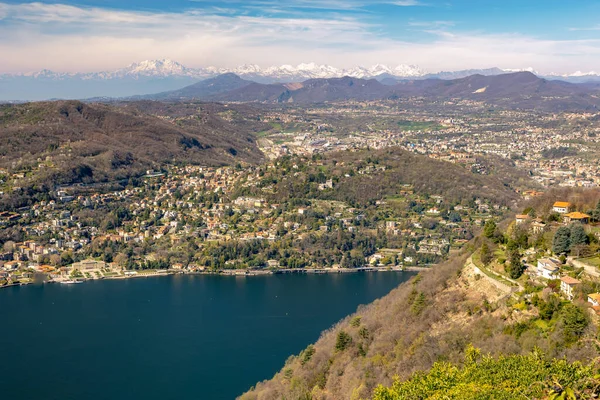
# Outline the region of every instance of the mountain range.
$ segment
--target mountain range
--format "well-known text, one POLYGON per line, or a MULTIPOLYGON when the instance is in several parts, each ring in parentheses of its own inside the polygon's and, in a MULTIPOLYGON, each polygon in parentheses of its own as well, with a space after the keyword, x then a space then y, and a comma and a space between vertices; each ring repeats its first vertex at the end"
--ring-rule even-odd
MULTIPOLYGON (((165 59, 142 61, 117 70, 91 73, 60 73, 44 70, 35 73, 9 74, 0 75, 0 101, 13 101, 59 99, 80 99, 94 97, 123 97, 164 92, 182 88, 197 82, 225 74, 232 73, 244 79, 263 84, 301 82, 311 79, 322 79, 347 77, 365 79, 374 78, 384 83, 393 85, 402 80, 431 79, 440 79, 447 80, 463 78, 473 75, 493 76, 518 71, 496 68, 428 73, 417 66, 403 64, 393 67, 380 64, 369 67, 356 67, 348 69, 341 69, 326 65, 320 65, 313 63, 305 63, 295 66, 285 65, 262 68, 256 65, 245 65, 232 69, 211 67, 201 68, 189 68, 175 61, 165 59)), ((572 82, 583 82, 600 81, 600 75, 594 72, 587 73, 577 72, 569 75, 550 74, 544 77, 550 80, 562 80, 572 82)), ((526 70, 535 73, 532 69, 526 70)))
POLYGON ((471 75, 464 78, 444 80, 440 79, 414 79, 394 80, 389 78, 384 81, 349 77, 335 78, 318 78, 295 83, 259 83, 244 79, 234 74, 230 73, 207 79, 181 89, 150 95, 132 97, 126 100, 191 101, 195 100, 215 102, 253 103, 283 103, 306 104, 354 100, 355 101, 388 100, 414 98, 426 99, 430 103, 438 101, 461 100, 471 100, 506 109, 524 109, 554 112, 568 110, 584 110, 595 111, 600 105, 599 89, 596 84, 577 84, 541 78, 530 72, 514 72, 500 75, 471 75))

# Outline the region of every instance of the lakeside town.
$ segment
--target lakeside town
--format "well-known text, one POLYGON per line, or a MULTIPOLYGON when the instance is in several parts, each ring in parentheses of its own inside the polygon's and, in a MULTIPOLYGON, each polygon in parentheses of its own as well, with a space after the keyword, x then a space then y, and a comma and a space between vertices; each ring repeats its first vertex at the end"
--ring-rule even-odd
MULTIPOLYGON (((232 198, 235 186, 254 187, 260 182, 261 169, 211 168, 188 166, 161 172, 149 171, 137 187, 111 192, 73 196, 66 187, 56 191, 56 200, 43 201, 18 212, 3 212, 0 216, 2 227, 28 240, 4 242, 0 283, 7 285, 32 283, 38 274, 48 281, 73 283, 91 279, 118 279, 174 273, 214 273, 242 275, 301 271, 311 273, 368 270, 406 270, 438 261, 464 245, 472 236, 472 230, 493 215, 501 215, 507 208, 479 200, 468 206, 456 205, 450 214, 441 195, 426 199, 414 193, 410 185, 404 186, 400 195, 412 202, 413 209, 407 217, 378 221, 372 210, 350 207, 342 202, 319 200, 295 206, 270 203, 263 198, 240 196, 232 198), (351 242, 361 233, 369 235, 386 234, 392 238, 394 247, 372 249, 367 256, 356 261, 353 254, 344 259, 326 260, 322 265, 306 257, 294 264, 294 246, 289 244, 285 252, 270 259, 236 257, 223 261, 210 256, 211 249, 221 248, 220 244, 234 243, 260 247, 264 251, 265 244, 281 246, 284 241, 302 239, 309 236, 325 237, 340 230, 348 234, 351 242), (93 214, 98 210, 99 220, 93 214)), ((331 189, 334 183, 329 179, 318 185, 322 192, 331 189)), ((378 211, 387 208, 383 199, 377 205, 378 211)), ((274 162, 263 167, 274 170, 277 166, 274 162)))
MULTIPOLYGON (((258 145, 269 160, 259 166, 205 167, 193 165, 166 165, 132 180, 55 187, 45 198, 27 207, 0 213, 0 223, 5 237, 0 258, 0 286, 27 284, 37 281, 75 283, 93 279, 120 279, 178 273, 212 273, 240 275, 283 273, 297 271, 318 273, 366 270, 401 270, 427 268, 460 251, 489 221, 499 221, 514 212, 521 202, 543 197, 545 192, 554 188, 596 188, 600 173, 595 159, 597 140, 593 114, 539 114, 514 111, 487 112, 476 102, 464 102, 453 109, 448 103, 438 105, 446 111, 443 117, 432 117, 439 109, 408 109, 382 101, 304 108, 267 108, 260 119, 273 128, 258 135, 258 145), (484 178, 507 172, 515 175, 512 200, 476 195, 467 200, 415 191, 413 183, 400 183, 395 192, 367 202, 338 200, 344 178, 380 176, 391 171, 377 161, 334 161, 333 165, 347 167, 343 173, 326 170, 323 156, 386 149, 400 149, 452 164, 484 178), (306 177, 306 189, 293 199, 278 195, 278 185, 288 178, 306 177)), ((0 196, 30 185, 39 173, 54 168, 57 155, 38 158, 37 164, 0 170, 0 196)), ((582 222, 591 236, 595 235, 594 218, 581 209, 563 215, 566 220, 548 222, 517 215, 516 224, 531 224, 533 234, 556 230, 556 223, 582 222)), ((57 157, 68 158, 70 150, 67 144, 57 157)))

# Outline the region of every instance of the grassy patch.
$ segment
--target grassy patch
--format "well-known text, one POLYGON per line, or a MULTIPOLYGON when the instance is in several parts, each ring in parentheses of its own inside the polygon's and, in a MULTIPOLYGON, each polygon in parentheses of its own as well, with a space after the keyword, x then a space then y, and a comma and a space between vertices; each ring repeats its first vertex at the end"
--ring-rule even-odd
POLYGON ((597 268, 599 268, 600 266, 600 256, 595 256, 593 257, 581 259, 579 259, 577 260, 586 264, 591 265, 597 268))
POLYGON ((480 251, 479 249, 471 256, 473 264, 479 268, 483 273, 489 277, 498 281, 506 285, 511 287, 516 285, 503 277, 502 275, 496 272, 491 270, 487 267, 485 267, 481 261, 480 256, 480 251))
POLYGON ((430 121, 414 121, 402 120, 397 122, 399 128, 405 131, 432 131, 439 130, 443 127, 436 122, 430 121))

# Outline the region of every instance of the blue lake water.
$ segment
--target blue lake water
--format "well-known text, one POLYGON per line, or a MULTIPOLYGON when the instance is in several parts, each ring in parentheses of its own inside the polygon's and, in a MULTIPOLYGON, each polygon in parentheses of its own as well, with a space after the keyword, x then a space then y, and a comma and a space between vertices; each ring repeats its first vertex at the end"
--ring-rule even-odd
POLYGON ((176 276, 93 282, 70 286, 55 284, 0 289, 0 399, 93 399, 234 399, 258 381, 271 378, 282 366, 289 355, 296 354, 319 337, 320 333, 364 304, 383 296, 413 275, 409 273, 387 272, 363 272, 347 274, 306 275, 299 274, 240 277, 212 276, 176 276))

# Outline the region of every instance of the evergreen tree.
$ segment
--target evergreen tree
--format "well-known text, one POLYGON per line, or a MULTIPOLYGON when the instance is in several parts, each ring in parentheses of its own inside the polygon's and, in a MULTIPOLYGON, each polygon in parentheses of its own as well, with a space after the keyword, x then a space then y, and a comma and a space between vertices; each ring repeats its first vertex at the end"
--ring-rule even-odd
POLYGON ((552 249, 555 254, 559 254, 568 252, 570 248, 570 240, 571 230, 567 227, 560 227, 554 235, 553 240, 553 245, 552 249))
POLYGON ((349 334, 342 330, 337 335, 336 343, 335 347, 336 351, 344 351, 352 342, 352 338, 349 334))
POLYGON ((592 211, 591 215, 594 220, 596 221, 600 221, 600 201, 599 201, 596 206, 596 208, 592 211))
POLYGON ((484 228, 484 236, 487 238, 491 238, 494 236, 496 229, 496 224, 493 220, 489 220, 485 223, 484 228))
POLYGON ((571 303, 567 303, 562 309, 560 313, 560 321, 563 331, 563 335, 566 343, 572 343, 576 342, 578 338, 582 336, 589 323, 586 313, 579 307, 571 303))
POLYGON ((481 262, 485 265, 488 265, 492 260, 492 253, 489 248, 487 242, 484 242, 481 248, 480 253, 481 262))
POLYGON ((580 245, 587 244, 588 238, 586 233, 581 223, 572 223, 569 228, 570 228, 570 250, 575 246, 580 245))
POLYGON ((509 274, 510 279, 518 279, 524 273, 525 269, 525 265, 521 261, 521 255, 518 250, 514 250, 510 252, 509 260, 509 264, 505 267, 505 271, 509 274))

